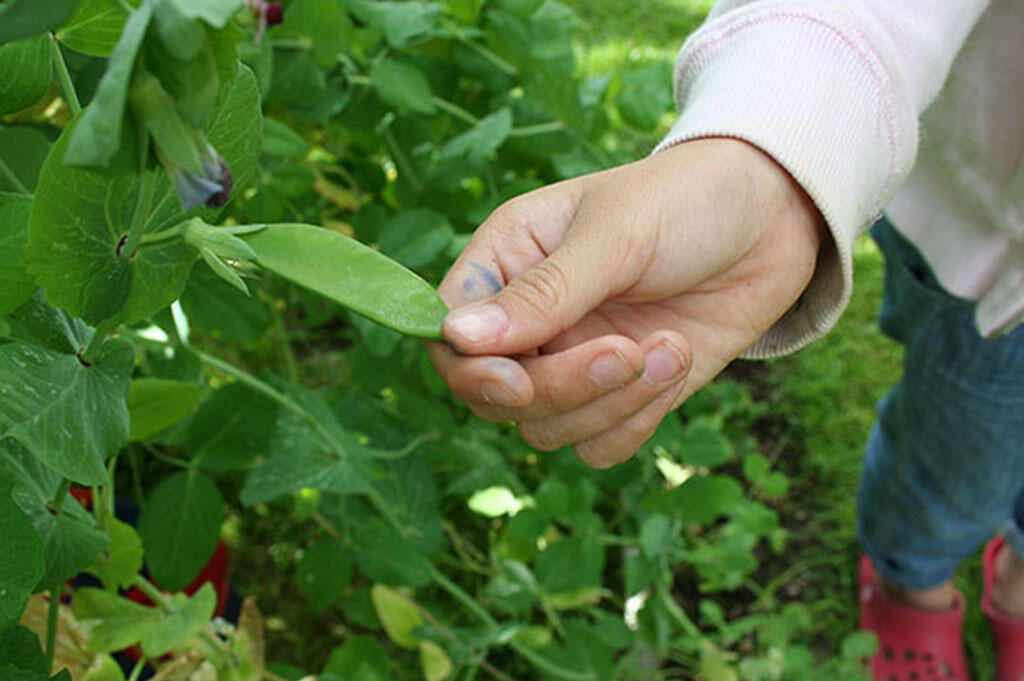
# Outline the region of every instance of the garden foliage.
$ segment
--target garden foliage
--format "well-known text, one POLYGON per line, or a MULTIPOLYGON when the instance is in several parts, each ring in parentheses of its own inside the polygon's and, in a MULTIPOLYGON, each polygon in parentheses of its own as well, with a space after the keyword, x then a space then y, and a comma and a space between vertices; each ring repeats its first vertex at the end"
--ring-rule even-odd
POLYGON ((522 444, 507 425, 482 423, 455 401, 427 363, 418 337, 437 338, 445 307, 432 289, 477 224, 504 200, 547 183, 631 159, 612 134, 619 128, 653 129, 670 106, 665 67, 660 63, 613 77, 578 78, 572 46, 573 12, 555 0, 448 0, 442 2, 347 0, 120 0, 0 1, 0 658, 0 679, 122 681, 127 675, 110 655, 130 647, 139 661, 126 672, 134 680, 150 667, 160 679, 238 681, 317 674, 320 680, 539 678, 573 681, 683 677, 717 681, 854 677, 870 643, 854 635, 840 655, 821 663, 799 640, 813 628, 808 606, 779 603, 772 577, 757 573, 761 559, 785 551, 786 534, 770 501, 785 496, 788 482, 745 432, 764 411, 736 383, 720 383, 668 420, 634 461, 607 472, 586 471, 568 451, 542 456, 522 444), (249 600, 233 625, 213 617, 218 605, 213 585, 186 591, 217 548, 226 511, 255 506, 317 525, 294 576, 313 617, 343 618, 348 633, 327 660, 298 669, 265 660, 261 616, 249 600), (123 522, 114 510, 130 498, 142 506, 136 523, 123 522), (149 598, 145 604, 124 596, 131 587, 149 598))

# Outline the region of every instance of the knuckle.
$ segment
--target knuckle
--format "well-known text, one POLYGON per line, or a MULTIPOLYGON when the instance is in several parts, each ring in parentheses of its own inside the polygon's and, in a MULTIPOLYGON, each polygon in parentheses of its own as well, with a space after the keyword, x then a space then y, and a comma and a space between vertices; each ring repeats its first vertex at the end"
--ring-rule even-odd
POLYGON ((509 295, 514 296, 532 311, 546 316, 562 302, 567 298, 569 288, 567 275, 561 266, 549 258, 524 273, 510 284, 507 290, 509 295))
POLYGON ((517 424, 517 429, 522 439, 533 448, 539 451, 548 452, 555 451, 568 443, 554 430, 550 427, 537 422, 517 424))

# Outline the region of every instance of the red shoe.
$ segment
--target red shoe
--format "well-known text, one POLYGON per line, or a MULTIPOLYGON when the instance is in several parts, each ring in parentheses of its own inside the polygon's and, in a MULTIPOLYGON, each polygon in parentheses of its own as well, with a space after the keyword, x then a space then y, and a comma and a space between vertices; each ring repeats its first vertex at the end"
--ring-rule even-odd
POLYGON ((994 577, 995 558, 1004 544, 1003 536, 996 536, 985 546, 983 558, 984 589, 981 603, 982 609, 989 622, 993 637, 997 655, 997 681, 1024 681, 1024 620, 999 613, 992 604, 991 593, 994 577))
POLYGON ((969 681, 962 639, 962 627, 964 607, 962 594, 957 593, 954 607, 947 611, 931 611, 915 608, 899 602, 888 596, 881 587, 869 558, 863 555, 860 564, 860 627, 875 633, 878 639, 878 650, 870 662, 874 681, 969 681))

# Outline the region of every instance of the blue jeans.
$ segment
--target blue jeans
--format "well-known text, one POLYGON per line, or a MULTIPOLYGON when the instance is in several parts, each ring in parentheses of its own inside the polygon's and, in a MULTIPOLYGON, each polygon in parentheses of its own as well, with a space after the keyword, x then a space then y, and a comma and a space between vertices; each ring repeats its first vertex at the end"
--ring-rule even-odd
POLYGON ((885 291, 880 317, 881 330, 906 346, 902 380, 878 403, 878 418, 870 434, 858 497, 858 536, 862 546, 887 581, 908 589, 927 589, 951 578, 958 564, 995 533, 1002 531, 1018 556, 1024 555, 1024 326, 994 341, 980 338, 973 321, 974 305, 943 290, 916 249, 883 218, 872 228, 872 235, 886 256, 885 291))

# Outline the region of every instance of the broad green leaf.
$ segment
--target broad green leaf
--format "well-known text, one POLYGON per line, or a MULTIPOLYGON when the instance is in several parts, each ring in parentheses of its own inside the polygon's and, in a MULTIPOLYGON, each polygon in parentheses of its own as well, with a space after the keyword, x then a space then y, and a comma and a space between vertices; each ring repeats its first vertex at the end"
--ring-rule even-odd
POLYGON ((467 24, 475 24, 485 3, 485 0, 445 0, 445 4, 448 12, 455 16, 461 22, 467 24))
POLYGON ((381 252, 410 268, 422 267, 431 263, 449 248, 455 233, 447 218, 442 214, 424 208, 400 212, 388 220, 382 228, 379 239, 381 252))
POLYGON ((87 571, 97 576, 108 591, 115 591, 119 588, 127 588, 143 566, 143 550, 141 540, 135 528, 111 516, 107 520, 105 528, 109 536, 110 540, 103 553, 87 571))
POLYGON ((708 476, 693 476, 673 491, 675 505, 685 523, 706 524, 712 522, 716 517, 726 514, 743 499, 743 490, 739 483, 731 477, 715 475, 708 476))
POLYGON ((373 581, 396 586, 423 586, 432 580, 431 563, 414 546, 409 540, 399 534, 380 518, 371 516, 352 525, 350 529, 356 564, 362 574, 373 581))
POLYGON ((0 47, 0 114, 12 113, 28 107, 43 97, 49 88, 52 77, 52 55, 49 38, 46 34, 9 43, 0 47))
POLYGON ((410 456, 399 459, 382 462, 372 484, 389 508, 393 517, 403 526, 406 535, 416 548, 428 556, 434 556, 442 549, 444 541, 443 520, 440 510, 438 493, 430 466, 420 456, 410 456))
POLYGON ((655 513, 646 518, 642 525, 638 539, 641 550, 649 558, 656 559, 664 553, 667 542, 671 539, 672 528, 670 519, 664 515, 655 513))
POLYGON ((130 417, 130 441, 143 440, 184 419, 194 410, 198 403, 200 395, 199 385, 158 378, 140 378, 132 381, 127 398, 127 405, 130 417))
POLYGON ((27 240, 28 222, 32 204, 32 196, 0 192, 0 316, 10 313, 30 298, 37 287, 34 280, 22 265, 23 247, 27 240))
POLYGON ((0 631, 18 620, 28 601, 29 597, 43 576, 45 567, 42 541, 34 526, 9 495, 9 485, 4 484, 0 486, 0 534, 4 539, 4 558, 0 562, 0 631))
POLYGON ((202 468, 214 471, 224 471, 243 468, 256 456, 265 454, 274 429, 278 409, 277 405, 266 397, 241 384, 231 383, 217 390, 202 404, 189 425, 186 438, 188 449, 194 461, 202 468))
POLYGON ((262 266, 388 327, 409 335, 441 339, 441 322, 448 309, 432 286, 410 271, 369 247, 332 231, 302 224, 273 224, 246 238, 257 253, 262 266))
POLYGON ((474 127, 445 143, 441 150, 441 157, 466 157, 472 165, 477 166, 482 164, 504 143, 512 129, 513 119, 511 110, 505 107, 481 119, 474 127))
POLYGON ((274 118, 264 117, 262 122, 263 128, 262 153, 268 157, 290 160, 298 160, 306 155, 308 147, 304 138, 288 125, 274 118))
POLYGON ((284 22, 277 31, 278 36, 301 41, 309 45, 311 54, 318 65, 323 68, 333 67, 338 62, 338 56, 353 39, 353 26, 342 4, 331 0, 295 0, 287 6, 284 16, 284 22))
POLYGON ((389 665, 390 658, 387 651, 379 641, 369 636, 349 636, 342 645, 333 650, 319 678, 323 680, 326 675, 335 675, 339 678, 363 681, 392 681, 389 665))
POLYGON ((571 537, 552 543, 538 555, 534 564, 534 571, 541 587, 549 593, 567 592, 601 585, 601 577, 605 558, 603 549, 596 540, 585 537, 571 537))
POLYGON ((401 48, 418 38, 426 37, 434 31, 442 8, 436 3, 419 2, 415 0, 402 2, 388 1, 349 0, 348 4, 355 15, 365 22, 382 30, 389 44, 395 48, 401 48))
MULTIPOLYGON (((24 126, 0 127, 0 157, 7 165, 21 184, 32 193, 36 189, 39 174, 50 147, 50 141, 41 131, 32 127, 24 126)), ((0 191, 8 191, 21 192, 20 188, 5 177, 0 176, 0 191)))
POLYGON ((195 259, 195 252, 180 239, 168 239, 140 246, 134 255, 119 253, 146 183, 153 182, 152 196, 142 229, 145 234, 169 229, 183 220, 180 202, 165 172, 151 171, 140 179, 134 174, 134 143, 128 134, 110 168, 101 170, 67 167, 61 160, 78 123, 72 123, 52 148, 43 167, 30 218, 26 265, 46 292, 48 301, 93 324, 112 318, 127 324, 144 319, 168 305, 180 295, 195 259))
POLYGON ((80 320, 69 316, 66 312, 48 304, 42 291, 38 289, 29 299, 12 313, 8 319, 18 325, 11 333, 13 339, 26 341, 34 345, 41 345, 64 354, 74 354, 86 348, 94 335, 94 331, 80 320))
POLYGON ((243 0, 167 0, 178 8, 181 13, 190 18, 200 19, 213 26, 221 29, 227 22, 243 5, 243 0))
POLYGON ((123 649, 139 642, 144 634, 161 618, 161 612, 154 607, 147 607, 131 601, 115 593, 96 588, 83 587, 75 590, 75 596, 72 602, 72 612, 85 631, 86 635, 85 648, 93 652, 111 652, 123 649))
POLYGON ((142 4, 127 20, 120 38, 110 56, 107 69, 97 88, 94 98, 78 120, 78 125, 74 127, 66 152, 62 148, 61 159, 64 163, 81 166, 106 166, 115 157, 122 140, 122 124, 127 93, 137 54, 141 45, 151 18, 154 5, 153 0, 145 0, 142 4))
POLYGON ((66 513, 57 516, 41 517, 36 520, 36 527, 43 541, 46 570, 40 582, 39 589, 52 588, 72 578, 94 561, 109 541, 107 535, 96 528, 90 516, 84 518, 66 513))
POLYGON ((664 115, 672 110, 671 85, 671 70, 666 62, 659 62, 649 66, 626 72, 621 77, 621 90, 615 102, 624 120, 631 126, 640 130, 653 130, 664 115))
POLYGON ((720 465, 732 459, 732 448, 729 441, 712 420, 703 418, 699 418, 690 422, 686 428, 680 447, 679 455, 682 462, 696 467, 712 467, 720 465))
POLYGON ((371 589, 371 596, 378 618, 389 638, 398 646, 409 649, 416 649, 419 644, 419 639, 413 634, 414 630, 422 625, 424 621, 419 609, 411 599, 398 591, 380 584, 375 584, 371 589))
POLYGON ((435 112, 430 85, 422 71, 414 63, 389 57, 375 63, 370 75, 373 87, 384 103, 400 110, 423 114, 431 114, 435 112))
POLYGON ((143 651, 147 657, 159 657, 180 646, 188 638, 198 633, 209 621, 215 612, 217 601, 216 591, 210 582, 206 582, 190 597, 182 593, 175 594, 171 600, 172 612, 163 613, 159 620, 142 632, 141 641, 143 651))
POLYGON ((347 589, 352 577, 352 561, 351 552, 337 539, 325 538, 307 547, 297 566, 296 578, 299 590, 310 600, 313 611, 319 613, 335 603, 347 589))
POLYGON ((770 470, 771 464, 770 460, 762 454, 754 452, 744 457, 742 464, 744 476, 749 482, 757 483, 763 480, 770 470))
POLYGON ((431 641, 420 641, 419 646, 420 665, 426 681, 443 681, 448 678, 454 670, 454 665, 443 648, 431 641))
MULTIPOLYGON (((255 75, 247 66, 238 63, 235 77, 221 88, 220 98, 210 120, 206 137, 223 159, 232 173, 234 182, 232 193, 236 196, 250 185, 257 172, 260 154, 262 119, 259 89, 255 75)), ((199 213, 211 221, 219 209, 202 208, 199 213)))
POLYGON ((74 481, 86 484, 107 484, 105 460, 128 441, 128 414, 125 402, 129 379, 134 363, 134 347, 124 339, 104 341, 92 364, 87 366, 75 356, 17 342, 0 346, 0 373, 8 387, 0 393, 0 437, 14 438, 53 470, 74 481))
MULTIPOLYGON (((55 34, 61 43, 78 52, 97 57, 108 57, 116 45, 124 28, 128 15, 119 7, 118 3, 107 0, 79 0, 72 14, 55 34)), ((141 0, 128 0, 129 4, 136 7, 141 4, 141 0)))
POLYGON ((16 624, 0 630, 0 660, 27 671, 44 672, 49 668, 38 637, 35 633, 23 626, 16 624))
POLYGON ((43 2, 36 0, 9 0, 0 7, 0 44, 21 38, 29 37, 54 28, 66 19, 72 11, 77 0, 50 0, 43 2))
POLYGON ((5 663, 0 662, 0 677, 6 681, 73 681, 67 669, 62 670, 60 673, 52 677, 48 673, 34 670, 22 669, 5 663))
MULTIPOLYGON (((250 505, 272 500, 289 492, 308 487, 322 491, 343 494, 353 494, 363 492, 368 488, 367 478, 369 473, 365 462, 337 458, 323 451, 318 452, 300 449, 289 455, 269 458, 250 473, 243 486, 240 497, 243 504, 250 505)), ((297 446, 304 447, 309 443, 296 442, 297 446)))
POLYGON ((125 681, 124 673, 116 660, 110 654, 101 654, 96 657, 90 666, 85 672, 82 681, 125 681))
POLYGON ((181 305, 192 326, 203 330, 220 339, 248 343, 256 342, 261 338, 270 325, 270 317, 266 307, 257 295, 247 296, 225 282, 204 263, 193 268, 187 285, 180 299, 181 305))
POLYGON ((223 513, 223 503, 219 490, 204 474, 193 468, 164 479, 150 494, 139 517, 138 530, 143 542, 148 568, 154 580, 164 588, 175 590, 185 587, 197 576, 216 548, 220 534, 220 524, 223 513))

